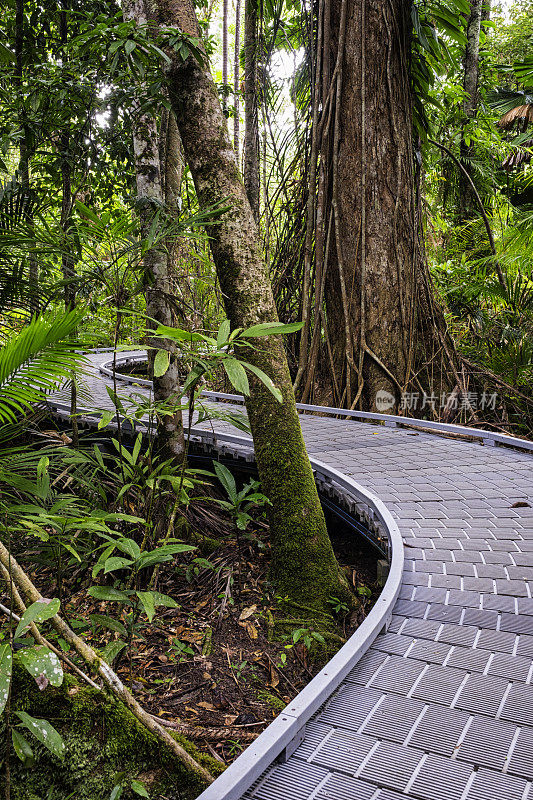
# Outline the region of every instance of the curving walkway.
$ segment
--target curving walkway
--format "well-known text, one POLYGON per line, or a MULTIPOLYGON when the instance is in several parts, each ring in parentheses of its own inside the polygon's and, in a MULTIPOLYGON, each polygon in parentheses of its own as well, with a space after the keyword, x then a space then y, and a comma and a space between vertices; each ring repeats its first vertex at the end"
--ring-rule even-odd
MULTIPOLYGON (((258 776, 264 764, 252 745, 202 796, 201 800, 433 800, 533 800, 533 459, 530 453, 400 428, 305 415, 301 419, 309 454, 378 496, 392 515, 402 535, 405 547, 401 586, 387 631, 367 640, 363 654, 303 728, 282 728, 301 696, 256 741, 283 738, 281 757, 258 776)), ((92 368, 86 383, 96 407, 110 406, 99 365, 109 360, 109 353, 90 356, 92 368)), ((231 429, 223 423, 216 431, 231 429)))

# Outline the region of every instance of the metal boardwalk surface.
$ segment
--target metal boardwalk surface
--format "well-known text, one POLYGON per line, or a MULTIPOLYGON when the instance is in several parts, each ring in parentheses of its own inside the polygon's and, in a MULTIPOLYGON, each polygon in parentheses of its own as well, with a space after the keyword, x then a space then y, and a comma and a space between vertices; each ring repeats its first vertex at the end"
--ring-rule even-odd
MULTIPOLYGON (((273 763, 240 798, 247 800, 533 800, 533 456, 528 453, 402 429, 306 415, 301 420, 309 453, 347 476, 351 476, 384 501, 399 526, 406 548, 401 591, 387 632, 380 634, 341 684, 307 724, 305 739, 285 763, 273 763)), ((110 405, 101 377, 96 372, 86 380, 96 406, 110 405)), ((205 795, 220 800, 232 795, 216 795, 216 781, 205 795)), ((94 366, 105 357, 91 356, 94 366)))

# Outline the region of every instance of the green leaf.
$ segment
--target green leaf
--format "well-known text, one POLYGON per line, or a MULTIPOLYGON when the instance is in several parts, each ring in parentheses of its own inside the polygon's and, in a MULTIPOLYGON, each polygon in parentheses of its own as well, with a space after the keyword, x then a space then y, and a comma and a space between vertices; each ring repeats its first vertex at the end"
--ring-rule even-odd
POLYGON ((123 793, 123 787, 120 783, 114 786, 114 787, 109 798, 109 800, 120 800, 121 797, 123 793))
POLYGON ((57 687, 61 685, 63 681, 63 672, 58 656, 45 646, 34 646, 36 647, 24 648, 16 653, 16 658, 20 661, 28 672, 33 678, 38 679, 42 676, 52 685, 57 687))
POLYGON ((123 603, 124 604, 131 604, 132 601, 126 592, 117 590, 111 587, 94 586, 89 588, 88 594, 98 600, 123 603))
POLYGON ((26 739, 16 728, 12 728, 12 740, 14 749, 17 756, 22 762, 26 768, 34 765, 35 761, 33 752, 30 745, 26 739))
POLYGON ((152 622, 153 618, 155 615, 155 608, 154 599, 151 591, 145 592, 137 591, 136 593, 141 603, 148 618, 149 622, 152 622))
POLYGON ((217 347, 220 349, 223 345, 227 343, 230 333, 230 321, 226 318, 221 324, 218 330, 217 335, 217 347))
POLYGON ((233 387, 239 392, 246 396, 248 396, 250 392, 248 379, 245 370, 239 361, 232 357, 227 357, 222 363, 228 377, 233 387))
POLYGON ((125 48, 124 48, 127 55, 130 55, 135 48, 136 48, 136 44, 135 41, 131 40, 127 40, 125 43, 125 48))
POLYGON ((103 659, 109 664, 112 665, 115 660, 125 647, 127 646, 126 643, 120 640, 116 640, 108 643, 104 648, 100 651, 103 659))
POLYGON ((133 562, 129 559, 121 557, 111 557, 106 560, 104 567, 104 574, 132 566, 133 562))
POLYGON ((274 384, 270 377, 260 369, 254 365, 244 361, 244 365, 246 369, 254 374, 266 387, 276 399, 281 403, 283 399, 280 391, 274 384))
POLYGON ((236 482, 230 470, 224 465, 214 460, 213 464, 217 477, 232 501, 235 505, 237 499, 236 482))
MULTIPOLYGON (((102 412, 100 419, 98 423, 98 430, 106 428, 113 419, 115 415, 115 411, 106 410, 102 412)), ((103 467, 103 462, 102 465, 103 467)))
POLYGON ((12 652, 9 644, 0 645, 0 713, 2 713, 6 705, 8 699, 12 673, 12 652))
MULTIPOLYGON (((15 54, 7 47, 2 43, 0 43, 0 62, 8 63, 9 62, 15 62, 16 60, 15 54)), ((3 170, 8 172, 7 167, 3 170)))
POLYGON ((157 351, 154 360, 154 367, 153 365, 154 376, 157 378, 162 377, 167 371, 169 367, 170 363, 170 354, 168 350, 161 349, 157 351))
POLYGON ((141 551, 139 546, 133 539, 129 538, 124 538, 116 541, 116 546, 121 550, 126 553, 135 561, 140 557, 141 551))
POLYGON ((14 639, 19 638, 24 631, 29 628, 32 622, 39 623, 53 617, 58 613, 60 606, 60 601, 56 598, 49 602, 43 601, 38 601, 29 606, 22 616, 15 632, 14 639))
POLYGON ((173 556, 178 553, 189 552, 196 549, 195 546, 180 544, 175 545, 167 545, 157 548, 152 551, 143 553, 138 562, 139 570, 155 564, 167 562, 173 559, 173 556))
POLYGON ((156 607, 161 606, 172 608, 178 608, 179 604, 171 597, 165 594, 156 591, 152 591, 152 596, 156 607))
POLYGON ((75 202, 75 206, 79 214, 86 217, 96 224, 100 226, 100 220, 96 213, 91 209, 80 201, 76 199, 75 202))
POLYGON ((119 633, 126 637, 127 633, 125 626, 117 620, 106 615, 96 614, 91 614, 90 619, 94 624, 119 633))
POLYGON ((143 784, 138 781, 132 780, 131 784, 131 788, 137 795, 145 798, 149 798, 149 794, 143 784))
POLYGON ((266 323, 258 324, 244 330, 241 335, 243 337, 250 338, 254 338, 272 335, 287 334, 298 331, 302 328, 304 322, 297 322, 288 324, 284 324, 277 322, 270 322, 266 323))
POLYGON ((29 730, 48 750, 62 759, 65 746, 62 737, 48 721, 41 719, 37 719, 32 717, 24 711, 16 711, 15 713, 21 721, 23 726, 29 730))

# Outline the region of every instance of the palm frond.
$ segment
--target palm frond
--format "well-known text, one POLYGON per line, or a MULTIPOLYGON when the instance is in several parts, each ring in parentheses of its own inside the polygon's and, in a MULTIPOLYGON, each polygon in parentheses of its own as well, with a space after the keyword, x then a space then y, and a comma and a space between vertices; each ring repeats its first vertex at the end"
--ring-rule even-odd
POLYGON ((34 404, 40 402, 51 392, 72 376, 72 372, 83 360, 83 356, 76 350, 77 344, 68 338, 82 319, 85 309, 79 309, 74 311, 45 315, 34 318, 25 328, 7 340, 0 350, 0 422, 14 421, 18 414, 24 413, 34 404))

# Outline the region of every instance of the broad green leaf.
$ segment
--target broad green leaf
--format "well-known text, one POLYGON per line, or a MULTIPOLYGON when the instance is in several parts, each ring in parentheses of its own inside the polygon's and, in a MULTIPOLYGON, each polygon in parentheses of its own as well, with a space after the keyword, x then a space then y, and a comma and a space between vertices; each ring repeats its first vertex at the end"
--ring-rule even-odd
POLYGON ((0 713, 2 713, 6 705, 8 699, 12 673, 12 652, 9 644, 0 645, 0 713))
POLYGON ((33 647, 24 648, 17 652, 16 657, 23 665, 32 677, 36 679, 42 676, 52 685, 57 687, 61 685, 63 681, 63 672, 58 656, 45 646, 35 646, 33 647))
POLYGON ((127 593, 123 591, 117 590, 111 587, 94 586, 89 588, 88 594, 98 600, 123 603, 124 604, 131 604, 131 600, 127 593))
POLYGON ((148 792, 142 783, 136 780, 132 780, 131 784, 131 788, 139 797, 149 798, 148 792))
POLYGON ((161 606, 172 608, 178 608, 179 606, 175 600, 169 596, 156 591, 152 591, 151 593, 156 607, 161 606))
POLYGON ((178 341, 189 341, 191 342, 206 341, 206 337, 199 333, 186 331, 182 329, 170 327, 163 325, 159 325, 154 332, 156 337, 167 338, 178 341))
POLYGON ((126 646, 126 643, 120 640, 110 642, 100 651, 103 659, 111 665, 126 646))
POLYGON ((119 633, 122 635, 126 636, 127 632, 125 627, 122 623, 117 620, 106 615, 96 614, 91 614, 90 619, 94 624, 119 633))
POLYGON ((109 800, 120 800, 121 796, 122 796, 124 787, 120 784, 116 784, 118 785, 115 785, 110 795, 109 800))
MULTIPOLYGON (((10 62, 16 62, 15 54, 7 47, 2 43, 0 43, 0 61, 5 63, 10 62)), ((3 165, 2 167, 7 173, 8 169, 7 166, 3 165)))
POLYGON ((251 338, 261 337, 270 335, 287 334, 298 331, 302 328, 304 322, 297 322, 288 324, 284 324, 277 322, 270 322, 266 323, 258 324, 244 330, 241 335, 242 337, 251 338))
POLYGON ((29 743, 26 739, 14 726, 12 729, 12 740, 14 749, 17 756, 22 762, 26 768, 34 765, 34 755, 31 747, 29 743))
POLYGON ((152 622, 153 618, 155 615, 155 607, 153 595, 150 591, 146 592, 137 591, 136 593, 141 603, 148 618, 149 622, 152 622))
POLYGON ((48 721, 41 719, 37 719, 32 717, 24 711, 16 711, 15 713, 21 721, 24 726, 51 752, 62 759, 65 746, 62 737, 48 721))
POLYGON ((121 550, 129 555, 133 560, 137 560, 141 556, 141 551, 139 545, 135 541, 130 538, 123 538, 116 541, 116 546, 121 550))
POLYGON ((86 217, 96 224, 100 226, 100 219, 92 209, 85 205, 79 200, 75 200, 75 205, 78 212, 82 216, 86 217))
POLYGON ((250 394, 249 384, 245 369, 237 359, 230 357, 224 359, 222 363, 228 377, 233 387, 239 392, 246 396, 250 394))
POLYGON ((132 566, 133 562, 129 559, 121 557, 111 557, 106 560, 104 567, 104 574, 132 566))
POLYGON ((154 364, 153 368, 155 378, 162 377, 166 373, 169 367, 170 363, 170 353, 166 350, 162 349, 157 351, 154 360, 154 364))
POLYGON ((15 638, 18 638, 25 630, 29 628, 32 622, 39 623, 53 617, 58 613, 60 606, 60 601, 56 598, 49 602, 42 601, 38 601, 29 606, 22 616, 15 632, 15 638))
POLYGON ((221 324, 217 333, 217 347, 220 349, 223 345, 227 343, 230 333, 230 321, 226 318, 221 324))

